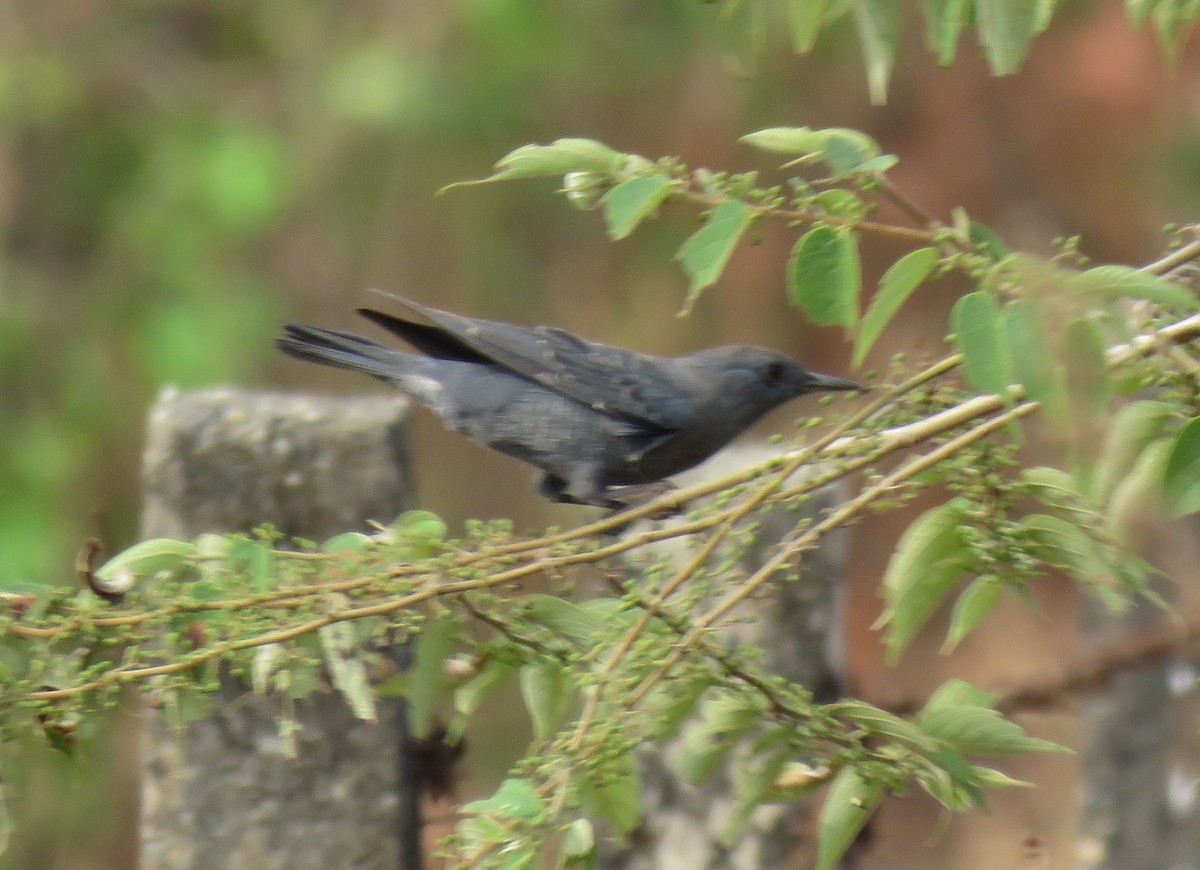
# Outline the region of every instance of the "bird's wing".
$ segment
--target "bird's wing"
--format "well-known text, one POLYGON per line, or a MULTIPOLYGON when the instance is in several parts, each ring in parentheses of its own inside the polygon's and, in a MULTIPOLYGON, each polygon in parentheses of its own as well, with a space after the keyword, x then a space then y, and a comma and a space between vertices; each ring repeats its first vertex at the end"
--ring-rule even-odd
POLYGON ((687 425, 693 417, 692 405, 653 357, 585 340, 564 330, 550 327, 530 327, 463 316, 419 304, 391 294, 383 294, 404 311, 400 317, 360 308, 359 313, 427 354, 439 358, 493 363, 612 417, 661 430, 677 430, 687 425))

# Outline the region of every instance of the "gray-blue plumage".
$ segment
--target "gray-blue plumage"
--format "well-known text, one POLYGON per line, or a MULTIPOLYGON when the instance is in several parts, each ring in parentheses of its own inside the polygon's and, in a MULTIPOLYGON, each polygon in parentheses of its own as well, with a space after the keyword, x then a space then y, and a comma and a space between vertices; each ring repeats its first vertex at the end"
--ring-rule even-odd
POLYGON ((709 457, 776 405, 808 392, 861 389, 856 383, 809 372, 789 357, 770 350, 741 346, 718 347, 679 357, 656 357, 592 342, 553 327, 529 327, 462 316, 389 295, 403 314, 399 317, 361 308, 359 313, 427 355, 392 350, 352 333, 288 323, 276 345, 287 354, 314 362, 360 371, 391 384, 432 410, 452 429, 542 470, 539 488, 544 496, 562 502, 617 507, 625 505, 614 488, 656 483, 709 457))

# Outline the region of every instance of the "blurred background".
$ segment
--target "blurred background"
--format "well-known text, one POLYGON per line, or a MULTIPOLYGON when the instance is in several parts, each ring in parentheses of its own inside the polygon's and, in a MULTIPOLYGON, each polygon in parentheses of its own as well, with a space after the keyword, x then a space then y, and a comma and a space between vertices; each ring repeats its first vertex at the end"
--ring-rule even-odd
MULTIPOLYGON (((839 331, 811 329, 783 298, 783 269, 795 232, 764 226, 761 245, 743 247, 689 319, 675 318, 687 286, 670 256, 695 227, 696 215, 677 208, 618 244, 606 240, 600 215, 571 210, 550 181, 504 183, 435 194, 445 183, 487 175, 494 161, 518 145, 580 135, 652 157, 667 154, 719 169, 773 169, 772 162, 736 144, 737 136, 767 126, 843 126, 864 129, 901 158, 894 182, 938 217, 961 205, 1017 247, 1046 253, 1054 236, 1083 234, 1085 252, 1098 259, 1138 264, 1160 253, 1164 222, 1194 220, 1200 199, 1200 56, 1188 50, 1171 66, 1149 33, 1134 34, 1119 0, 1066 3, 1018 76, 991 79, 968 31, 953 69, 939 69, 923 46, 920 20, 909 15, 888 105, 870 107, 855 35, 844 26, 822 36, 813 57, 794 57, 780 16, 755 19, 752 4, 731 17, 699 0, 504 0, 109 2, 14 2, 0 6, 0 587, 74 582, 72 561, 84 537, 98 534, 114 552, 135 540, 139 460, 146 409, 161 388, 221 385, 327 392, 371 392, 371 381, 284 359, 271 344, 284 319, 362 330, 352 312, 375 286, 475 315, 561 326, 600 340, 651 352, 678 353, 725 341, 779 347, 819 370, 847 375, 848 346, 839 331)), ((903 698, 958 672, 992 686, 1075 650, 1075 594, 1067 584, 1046 591, 1041 615, 1016 605, 950 663, 918 648, 900 673, 884 670, 867 627, 878 612, 874 588, 903 516, 860 527, 850 595, 851 663, 859 691, 873 699, 903 698)), ((586 512, 539 502, 523 465, 473 447, 420 414, 415 434, 420 502, 458 528, 466 517, 514 516, 519 531, 584 519, 586 512)), ((937 352, 957 286, 934 284, 875 352, 876 364, 897 350, 937 352)), ((1038 759, 1063 789, 1006 797, 1042 838, 1069 834, 1070 761, 1038 759)), ((990 841, 986 834, 946 834, 934 846, 955 867, 990 841)), ((903 249, 869 239, 864 248, 867 287, 903 249)), ((1018 866, 1029 845, 1005 827, 994 832, 1018 866)), ((1046 736, 1067 739, 1070 721, 1048 723, 1046 736)), ((924 849, 933 821, 909 834, 924 849)), ((902 809, 883 827, 910 828, 902 809)), ((786 411, 763 426, 778 431, 786 411)))

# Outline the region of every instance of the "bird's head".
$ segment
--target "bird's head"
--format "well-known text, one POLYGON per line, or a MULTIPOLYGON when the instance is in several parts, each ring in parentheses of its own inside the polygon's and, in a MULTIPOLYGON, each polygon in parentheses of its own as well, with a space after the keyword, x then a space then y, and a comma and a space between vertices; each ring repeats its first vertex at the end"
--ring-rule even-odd
POLYGON ((716 406, 725 407, 734 415, 752 421, 783 402, 802 395, 815 392, 863 390, 862 386, 854 382, 809 371, 788 356, 771 350, 745 346, 726 346, 705 350, 683 358, 710 390, 718 391, 714 396, 716 406))

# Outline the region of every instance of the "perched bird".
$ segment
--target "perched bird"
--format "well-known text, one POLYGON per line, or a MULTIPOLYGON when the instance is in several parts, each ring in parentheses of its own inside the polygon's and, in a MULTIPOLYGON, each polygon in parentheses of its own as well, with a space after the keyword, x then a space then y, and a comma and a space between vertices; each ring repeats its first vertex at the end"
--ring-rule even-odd
POLYGON ((630 495, 661 488, 663 479, 709 457, 771 409, 793 398, 810 392, 860 390, 857 383, 808 371, 786 355, 748 346, 717 347, 678 357, 653 356, 591 342, 556 327, 528 327, 458 315, 386 294, 402 312, 397 316, 362 308, 359 314, 405 341, 426 356, 389 349, 356 334, 288 323, 276 346, 293 357, 366 373, 401 390, 437 414, 450 429, 541 469, 539 492, 553 501, 616 508, 628 506, 630 495))

